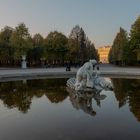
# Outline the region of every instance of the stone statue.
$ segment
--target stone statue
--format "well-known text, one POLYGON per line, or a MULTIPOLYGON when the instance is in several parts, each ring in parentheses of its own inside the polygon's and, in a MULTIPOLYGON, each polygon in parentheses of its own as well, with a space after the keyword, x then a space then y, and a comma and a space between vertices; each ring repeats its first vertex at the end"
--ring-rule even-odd
POLYGON ((22 69, 26 69, 27 68, 26 55, 22 55, 22 60, 21 67, 22 69))
POLYGON ((107 80, 104 78, 100 76, 99 68, 98 66, 96 71, 95 68, 97 64, 97 61, 93 59, 94 60, 89 60, 89 62, 87 62, 77 71, 76 78, 70 78, 67 82, 67 86, 68 86, 77 91, 90 91, 94 90, 101 91, 104 89, 105 90, 109 90, 113 89, 113 85, 112 85, 111 81, 107 80))
POLYGON ((93 79, 94 73, 93 66, 94 68, 97 63, 97 61, 95 60, 90 60, 90 61, 85 63, 77 72, 76 77, 75 90, 82 90, 87 87, 92 88, 93 88, 93 79))

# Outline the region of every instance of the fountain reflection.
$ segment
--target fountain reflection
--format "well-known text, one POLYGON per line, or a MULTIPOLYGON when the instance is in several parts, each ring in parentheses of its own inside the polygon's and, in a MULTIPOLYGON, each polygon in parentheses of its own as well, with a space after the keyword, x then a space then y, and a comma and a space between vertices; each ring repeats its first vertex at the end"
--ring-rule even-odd
POLYGON ((94 92, 76 91, 68 87, 67 86, 67 90, 69 93, 70 100, 74 108, 78 109, 76 110, 80 110, 80 109, 84 111, 86 113, 92 116, 95 116, 96 115, 96 111, 94 111, 92 103, 94 98, 94 101, 95 99, 97 105, 100 106, 101 106, 101 100, 105 99, 106 95, 101 95, 98 93, 94 92))
POLYGON ((119 108, 123 107, 126 103, 129 105, 130 110, 134 115, 137 119, 139 122, 140 120, 140 80, 138 79, 112 79, 112 80, 114 87, 114 91, 116 99, 117 99, 119 108))

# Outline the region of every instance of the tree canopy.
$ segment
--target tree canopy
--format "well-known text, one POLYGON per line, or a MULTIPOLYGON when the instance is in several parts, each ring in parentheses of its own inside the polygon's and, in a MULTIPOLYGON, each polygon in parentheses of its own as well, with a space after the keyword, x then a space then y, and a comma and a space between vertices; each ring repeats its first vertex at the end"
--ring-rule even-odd
POLYGON ((48 61, 53 61, 53 63, 57 62, 55 63, 61 62, 59 63, 64 63, 64 59, 68 50, 67 45, 68 41, 67 37, 63 34, 57 31, 53 31, 55 32, 50 32, 47 37, 46 37, 44 41, 45 48, 46 52, 45 50, 45 55, 46 59, 50 60, 48 61))
POLYGON ((93 43, 91 43, 91 40, 90 42, 84 31, 79 25, 76 25, 71 31, 69 38, 69 55, 70 59, 76 62, 80 62, 83 63, 88 60, 92 58, 97 59, 98 59, 97 57, 98 55, 93 43))
POLYGON ((15 57, 19 59, 21 56, 22 55, 26 55, 28 50, 32 47, 32 42, 31 37, 29 33, 28 29, 24 23, 22 23, 18 25, 13 32, 11 38, 11 45, 15 50, 15 57))
POLYGON ((139 62, 140 64, 140 16, 139 16, 131 27, 130 34, 130 47, 133 53, 133 57, 132 61, 135 63, 139 62))
POLYGON ((13 32, 13 28, 9 27, 10 26, 6 26, 1 30, 0 35, 0 61, 2 62, 3 61, 5 63, 9 63, 13 56, 13 53, 10 42, 10 39, 13 32))
POLYGON ((128 59, 126 54, 129 52, 127 52, 129 48, 128 48, 127 44, 128 46, 128 39, 127 32, 122 28, 120 28, 120 30, 117 34, 113 42, 113 44, 109 54, 109 61, 113 63, 121 64, 121 66, 124 62, 125 61, 128 59))
POLYGON ((112 63, 122 65, 135 65, 140 63, 140 16, 139 16, 134 23, 135 24, 132 24, 129 36, 129 38, 126 31, 122 28, 119 29, 121 30, 117 34, 115 38, 111 50, 110 48, 109 57, 109 62, 112 63))
POLYGON ((6 26, 1 30, 0 35, 0 64, 3 64, 20 65, 22 55, 26 55, 27 57, 28 65, 32 66, 33 65, 41 65, 43 61, 43 63, 47 63, 55 65, 63 65, 69 61, 70 63, 75 65, 77 63, 81 64, 90 59, 94 59, 98 60, 98 54, 93 43, 89 40, 84 31, 83 28, 78 25, 72 28, 70 35, 68 37, 62 33, 57 31, 53 31, 49 33, 48 34, 46 38, 45 38, 39 33, 36 34, 32 36, 31 35, 28 28, 24 23, 20 23, 14 28, 13 28, 6 26))

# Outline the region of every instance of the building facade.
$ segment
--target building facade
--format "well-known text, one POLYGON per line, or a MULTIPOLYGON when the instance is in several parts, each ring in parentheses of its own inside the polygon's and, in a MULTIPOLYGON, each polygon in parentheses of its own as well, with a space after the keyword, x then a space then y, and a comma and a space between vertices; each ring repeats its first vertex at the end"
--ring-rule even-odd
POLYGON ((99 56, 99 62, 104 63, 108 63, 109 62, 108 59, 108 55, 111 48, 110 46, 103 46, 105 47, 101 47, 97 48, 99 56))

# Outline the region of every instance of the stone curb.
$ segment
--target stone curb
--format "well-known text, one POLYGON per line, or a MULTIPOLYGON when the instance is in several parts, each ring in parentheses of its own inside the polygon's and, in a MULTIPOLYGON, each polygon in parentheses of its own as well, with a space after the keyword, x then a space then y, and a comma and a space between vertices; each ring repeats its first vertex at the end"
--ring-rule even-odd
MULTIPOLYGON (((53 78, 66 78, 75 77, 76 73, 77 72, 72 72, 73 71, 69 72, 33 72, 19 73, 3 74, 0 75, 0 81, 11 81, 20 80, 27 79, 25 80, 34 79, 38 79, 53 78)), ((108 72, 106 71, 101 71, 101 75, 105 77, 118 78, 131 78, 140 79, 140 72, 135 73, 133 72, 127 72, 113 71, 115 72, 111 71, 113 72, 109 71, 108 72)))

